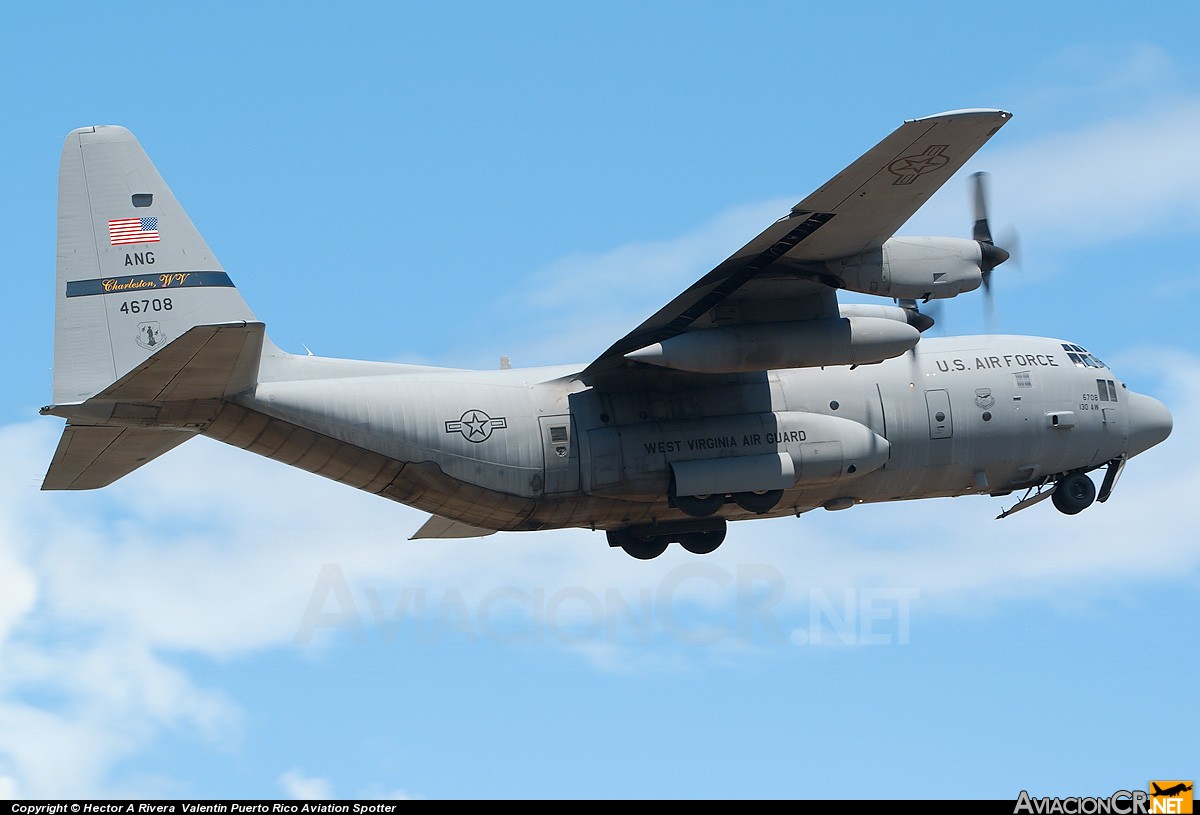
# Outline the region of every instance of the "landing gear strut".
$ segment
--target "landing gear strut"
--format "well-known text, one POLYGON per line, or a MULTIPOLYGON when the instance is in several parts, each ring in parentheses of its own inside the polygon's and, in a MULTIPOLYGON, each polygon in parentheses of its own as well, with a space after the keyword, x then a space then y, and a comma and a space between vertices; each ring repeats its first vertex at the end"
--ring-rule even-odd
POLYGON ((1052 500, 1055 506, 1060 512, 1070 515, 1077 514, 1090 506, 1096 498, 1096 489, 1092 479, 1082 472, 1075 472, 1065 476, 1057 482, 1052 495, 1052 500))

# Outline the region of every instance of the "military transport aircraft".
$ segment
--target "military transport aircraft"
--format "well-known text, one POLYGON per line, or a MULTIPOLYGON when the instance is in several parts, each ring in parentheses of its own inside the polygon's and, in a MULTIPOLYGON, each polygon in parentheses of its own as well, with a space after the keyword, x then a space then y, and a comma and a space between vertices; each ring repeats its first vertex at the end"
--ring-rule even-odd
POLYGON ((473 537, 500 531, 576 527, 606 531, 608 543, 642 560, 660 555, 672 541, 700 555, 721 545, 729 521, 849 508, 860 503, 975 494, 1026 496, 1001 517, 1050 497, 1060 511, 1073 514, 1108 498, 1127 459, 1166 439, 1173 423, 1164 404, 1132 391, 1094 355, 1068 340, 1018 336, 921 337, 933 322, 919 304, 976 290, 1009 255, 991 237, 979 178, 973 237, 893 237, 896 230, 1008 120, 1009 112, 973 108, 910 120, 585 366, 475 371, 294 355, 275 347, 130 131, 114 126, 84 127, 68 135, 60 164, 53 402, 41 412, 68 420, 42 489, 102 488, 199 433, 433 514, 414 538, 473 537), (882 304, 838 304, 838 289, 879 296, 882 304), (1088 472, 1106 469, 1099 494, 1088 472))

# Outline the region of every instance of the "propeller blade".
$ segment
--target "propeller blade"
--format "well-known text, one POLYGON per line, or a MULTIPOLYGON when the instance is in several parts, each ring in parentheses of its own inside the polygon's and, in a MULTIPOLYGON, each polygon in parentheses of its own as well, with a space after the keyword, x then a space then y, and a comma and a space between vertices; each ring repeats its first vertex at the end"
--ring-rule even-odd
POLYGON ((994 244, 989 224, 986 182, 987 173, 977 172, 972 175, 975 223, 972 232, 972 238, 979 243, 981 251, 981 269, 985 291, 990 291, 990 271, 1010 258, 1010 252, 994 244))
MULTIPOLYGON (((989 223, 987 182, 986 173, 978 172, 972 175, 972 186, 975 222, 972 231, 972 237, 979 245, 981 253, 980 267, 982 288, 983 288, 986 325, 989 332, 994 332, 996 324, 994 294, 992 283, 992 270, 1012 257, 1010 250, 994 244, 989 223)), ((1005 240, 1005 245, 1017 248, 1015 233, 1011 241, 1005 240)))
POLYGON ((985 184, 986 173, 977 172, 972 175, 973 183, 974 213, 975 221, 972 233, 973 239, 983 244, 991 245, 993 242, 988 221, 987 198, 985 184))

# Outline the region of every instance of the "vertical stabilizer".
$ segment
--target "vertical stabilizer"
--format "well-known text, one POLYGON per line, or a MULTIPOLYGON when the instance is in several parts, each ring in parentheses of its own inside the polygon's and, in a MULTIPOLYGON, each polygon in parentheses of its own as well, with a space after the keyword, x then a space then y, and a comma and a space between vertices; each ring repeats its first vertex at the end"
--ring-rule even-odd
POLYGON ((196 325, 256 320, 252 313, 132 133, 120 126, 95 126, 74 130, 67 138, 60 162, 53 400, 56 405, 76 404, 94 396, 146 360, 149 356, 196 325))

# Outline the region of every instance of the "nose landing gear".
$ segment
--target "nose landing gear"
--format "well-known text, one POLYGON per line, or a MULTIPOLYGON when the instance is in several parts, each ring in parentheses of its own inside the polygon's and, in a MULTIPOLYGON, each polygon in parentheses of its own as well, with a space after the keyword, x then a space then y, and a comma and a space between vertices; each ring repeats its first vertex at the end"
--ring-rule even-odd
POLYGON ((1087 508, 1095 501, 1097 493, 1093 481, 1084 472, 1075 472, 1065 476, 1058 481, 1053 491, 1052 500, 1055 506, 1060 512, 1070 515, 1077 514, 1087 508))

